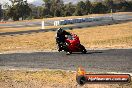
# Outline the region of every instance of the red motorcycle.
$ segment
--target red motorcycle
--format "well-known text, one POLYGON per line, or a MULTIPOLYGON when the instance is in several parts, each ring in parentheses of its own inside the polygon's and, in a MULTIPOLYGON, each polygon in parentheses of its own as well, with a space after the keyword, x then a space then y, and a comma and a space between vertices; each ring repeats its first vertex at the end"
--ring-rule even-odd
POLYGON ((67 35, 66 37, 65 44, 64 44, 61 46, 66 53, 67 51, 67 54, 72 54, 72 52, 83 52, 81 53, 86 54, 87 51, 84 46, 80 44, 80 42, 79 37, 75 34, 70 34, 72 35, 67 35))

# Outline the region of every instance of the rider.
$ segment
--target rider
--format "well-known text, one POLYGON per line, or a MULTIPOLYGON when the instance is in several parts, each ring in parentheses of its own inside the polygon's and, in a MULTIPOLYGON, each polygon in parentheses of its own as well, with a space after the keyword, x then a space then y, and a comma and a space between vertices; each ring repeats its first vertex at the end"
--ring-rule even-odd
POLYGON ((70 33, 66 31, 61 28, 58 28, 56 36, 56 42, 58 45, 58 49, 59 47, 58 51, 62 51, 61 45, 64 44, 65 44, 66 35, 72 35, 70 33))

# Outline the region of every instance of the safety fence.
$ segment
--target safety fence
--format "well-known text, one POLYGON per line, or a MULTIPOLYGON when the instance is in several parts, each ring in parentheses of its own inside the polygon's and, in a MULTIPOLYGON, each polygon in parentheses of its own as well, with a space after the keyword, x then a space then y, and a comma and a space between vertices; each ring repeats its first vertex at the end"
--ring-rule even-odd
MULTIPOLYGON (((53 26, 58 26, 63 25, 74 24, 78 23, 89 22, 102 21, 109 21, 114 19, 110 16, 103 16, 101 17, 95 17, 83 18, 79 18, 71 19, 61 20, 53 21, 53 26)), ((45 26, 46 23, 43 21, 42 22, 42 29, 45 29, 46 24, 45 26)))
POLYGON ((65 25, 79 23, 88 22, 99 21, 108 20, 112 20, 112 17, 108 16, 106 17, 94 17, 84 18, 80 18, 72 19, 62 20, 54 21, 54 26, 65 25))

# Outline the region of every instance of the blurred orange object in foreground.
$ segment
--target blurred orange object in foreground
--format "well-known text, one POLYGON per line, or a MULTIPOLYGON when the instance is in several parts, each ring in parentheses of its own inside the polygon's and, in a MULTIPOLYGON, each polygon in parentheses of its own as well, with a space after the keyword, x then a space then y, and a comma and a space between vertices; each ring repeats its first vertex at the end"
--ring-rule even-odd
POLYGON ((113 83, 113 82, 117 83, 122 82, 127 83, 131 81, 131 76, 128 74, 91 74, 85 73, 87 72, 83 69, 85 68, 79 67, 77 71, 76 78, 76 80, 79 85, 83 85, 87 82, 88 83, 100 83, 98 82, 103 83, 113 83))
POLYGON ((79 67, 77 73, 77 75, 85 75, 86 73, 87 72, 83 69, 85 68, 79 67))

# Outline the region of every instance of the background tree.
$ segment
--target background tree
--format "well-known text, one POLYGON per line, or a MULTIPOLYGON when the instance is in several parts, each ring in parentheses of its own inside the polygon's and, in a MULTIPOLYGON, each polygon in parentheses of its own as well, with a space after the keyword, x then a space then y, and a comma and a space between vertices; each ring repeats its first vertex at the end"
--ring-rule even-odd
POLYGON ((18 10, 20 14, 20 18, 21 16, 22 20, 26 20, 24 19, 29 18, 27 17, 31 15, 30 12, 31 14, 31 9, 28 4, 27 1, 25 1, 21 0, 18 4, 19 9, 18 10))
POLYGON ((80 8, 77 8, 74 14, 76 16, 82 16, 83 15, 82 12, 80 8))
POLYGON ((10 8, 8 10, 8 16, 12 18, 12 19, 16 21, 17 20, 19 20, 19 18, 22 18, 22 20, 26 19, 29 15, 30 17, 31 10, 29 6, 28 5, 27 1, 19 0, 9 0, 12 2, 12 6, 10 6, 10 8))
POLYGON ((108 10, 108 12, 110 12, 112 8, 113 11, 114 7, 114 3, 113 0, 106 0, 104 1, 106 6, 107 6, 108 10))
POLYGON ((97 2, 97 3, 93 5, 92 12, 95 13, 100 13, 98 14, 102 13, 106 13, 108 10, 108 8, 100 2, 97 2))
POLYGON ((38 11, 37 6, 33 5, 34 4, 29 4, 29 8, 30 7, 32 11, 30 16, 31 20, 33 18, 37 19, 35 18, 39 18, 38 17, 37 11, 38 13, 37 9, 38 11))
POLYGON ((51 13, 50 9, 52 4, 52 0, 43 0, 44 2, 44 8, 43 15, 46 16, 50 15, 51 13), (47 11, 47 12, 46 13, 46 11, 47 11))
MULTIPOLYGON (((81 1, 76 4, 68 3, 69 4, 64 4, 63 0, 43 0, 44 2, 45 3, 41 6, 37 6, 26 3, 28 2, 24 0, 9 0, 12 4, 6 9, 2 10, 3 14, 2 13, 2 17, 0 13, 0 17, 3 19, 7 19, 12 18, 14 20, 19 20, 19 18, 22 18, 22 20, 31 18, 35 18, 51 17, 70 16, 75 15, 80 16, 89 14, 94 13, 100 14, 101 13, 107 13, 111 11, 112 8, 115 12, 122 11, 132 11, 132 1, 130 0, 93 0, 96 2, 89 2, 92 0, 89 0, 81 1)), ((1 12, 1 8, 0 11, 1 12)))
POLYGON ((7 14, 9 7, 9 3, 4 3, 2 6, 1 12, 2 20, 8 20, 9 18, 7 14))
POLYGON ((132 12, 132 1, 128 1, 129 4, 128 11, 132 12))
POLYGON ((64 11, 64 16, 72 16, 74 14, 75 10, 75 6, 70 2, 71 3, 66 4, 64 8, 65 12, 64 11))
POLYGON ((84 2, 82 1, 78 2, 78 3, 76 7, 75 15, 79 16, 80 15, 85 15, 86 13, 86 6, 84 2))
POLYGON ((35 19, 42 18, 43 18, 43 14, 44 8, 43 6, 36 6, 32 4, 29 4, 30 9, 31 7, 32 12, 30 18, 29 16, 30 19, 35 18, 35 19))
POLYGON ((86 0, 85 4, 86 8, 86 14, 90 14, 91 13, 92 5, 90 1, 88 0, 86 0))
POLYGON ((37 17, 39 18, 43 18, 43 12, 44 8, 41 6, 39 6, 35 7, 37 8, 37 17))
POLYGON ((43 0, 45 4, 44 7, 45 7, 44 11, 44 15, 57 16, 61 16, 65 13, 63 13, 64 9, 63 10, 64 3, 63 5, 63 0, 43 0), (47 11, 49 12, 46 12, 47 11))
POLYGON ((54 13, 55 18, 56 17, 60 17, 61 15, 61 10, 60 9, 56 9, 54 13))
POLYGON ((120 11, 130 11, 129 7, 130 9, 131 7, 131 5, 126 1, 122 2, 121 1, 120 6, 121 6, 120 11))
POLYGON ((55 12, 53 11, 51 12, 54 12, 54 16, 61 17, 59 16, 64 16, 64 4, 63 0, 55 0, 56 5, 55 5, 54 9, 55 7, 55 12))
POLYGON ((2 5, 0 3, 0 21, 2 18, 2 5))

